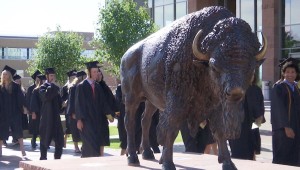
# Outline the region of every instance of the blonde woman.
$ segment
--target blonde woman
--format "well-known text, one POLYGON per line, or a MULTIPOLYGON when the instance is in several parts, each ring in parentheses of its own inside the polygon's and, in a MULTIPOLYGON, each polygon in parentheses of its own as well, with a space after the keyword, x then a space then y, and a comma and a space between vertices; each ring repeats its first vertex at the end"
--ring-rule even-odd
POLYGON ((17 71, 8 66, 5 66, 1 74, 1 81, 0 83, 2 98, 1 102, 2 106, 2 112, 4 121, 2 121, 0 144, 0 148, 2 149, 2 146, 3 140, 7 140, 9 136, 9 128, 10 126, 12 132, 12 136, 19 140, 18 141, 20 145, 20 150, 23 156, 27 155, 26 154, 24 149, 23 140, 22 119, 22 115, 24 112, 23 108, 25 100, 24 101, 24 96, 21 89, 19 85, 14 82, 13 83, 12 77, 16 72, 17 71))

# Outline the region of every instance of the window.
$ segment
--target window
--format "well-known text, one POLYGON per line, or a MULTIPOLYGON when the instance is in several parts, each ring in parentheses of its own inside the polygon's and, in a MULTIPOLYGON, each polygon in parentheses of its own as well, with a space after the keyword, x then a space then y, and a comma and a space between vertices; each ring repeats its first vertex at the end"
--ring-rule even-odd
POLYGON ((26 60, 27 58, 27 48, 4 48, 4 59, 13 60, 26 60))
POLYGON ((300 19, 298 16, 300 15, 300 11, 298 10, 296 5, 300 6, 300 1, 298 0, 283 0, 281 1, 282 11, 282 15, 281 19, 282 23, 282 31, 281 36, 282 42, 281 47, 282 45, 281 51, 282 49, 282 58, 286 58, 290 56, 297 58, 300 58, 300 19))
POLYGON ((158 0, 152 1, 154 0, 148 0, 148 6, 150 13, 151 17, 153 18, 155 23, 161 28, 173 22, 174 20, 186 15, 187 13, 187 0, 158 0), (154 17, 153 15, 154 13, 154 17))
POLYGON ((176 19, 181 18, 181 17, 186 15, 187 13, 187 6, 186 2, 179 2, 181 3, 176 3, 176 19))
POLYGON ((86 50, 81 53, 81 55, 85 57, 90 58, 94 57, 95 53, 95 50, 86 50))

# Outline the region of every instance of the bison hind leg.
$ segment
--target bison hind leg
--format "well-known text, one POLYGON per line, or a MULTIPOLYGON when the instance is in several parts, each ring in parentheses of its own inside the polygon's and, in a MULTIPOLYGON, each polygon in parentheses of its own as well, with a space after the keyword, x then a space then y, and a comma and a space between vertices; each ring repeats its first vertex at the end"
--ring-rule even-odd
POLYGON ((170 162, 172 161, 168 162, 164 162, 162 166, 162 170, 176 170, 175 164, 172 162, 174 161, 170 162))
POLYGON ((143 150, 142 154, 142 158, 146 160, 150 160, 155 159, 153 152, 150 147, 149 133, 150 125, 151 127, 152 117, 154 113, 155 113, 157 109, 150 101, 146 100, 145 103, 145 110, 142 117, 142 146, 143 150))
POLYGON ((237 169, 234 163, 230 160, 228 161, 224 161, 222 166, 222 170, 237 170, 237 169))
POLYGON ((130 154, 132 155, 128 155, 127 160, 129 166, 140 166, 140 164, 137 154, 130 154))

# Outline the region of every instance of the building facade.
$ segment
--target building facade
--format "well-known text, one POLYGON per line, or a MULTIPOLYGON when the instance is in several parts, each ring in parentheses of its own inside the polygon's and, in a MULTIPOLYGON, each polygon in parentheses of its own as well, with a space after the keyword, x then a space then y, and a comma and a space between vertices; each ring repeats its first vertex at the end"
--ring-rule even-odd
POLYGON ((270 86, 280 78, 280 70, 278 65, 281 60, 290 56, 296 58, 300 58, 300 16, 300 10, 296 10, 300 5, 300 0, 148 0, 148 4, 149 12, 157 25, 161 28, 169 24, 173 21, 187 14, 200 10, 205 7, 212 6, 223 6, 230 10, 236 17, 241 18, 248 22, 252 29, 257 35, 260 41, 262 41, 262 32, 268 41, 268 47, 266 55, 266 60, 260 69, 260 78, 263 82, 262 86, 270 86))
MULTIPOLYGON (((36 54, 36 44, 38 41, 38 37, 20 36, 0 36, 0 66, 1 72, 3 67, 7 65, 17 70, 17 74, 19 74, 22 78, 22 83, 26 90, 27 87, 33 83, 33 81, 30 76, 26 71, 29 66, 28 61, 33 58, 36 54)), ((94 33, 86 32, 76 32, 83 37, 83 46, 84 50, 81 55, 87 57, 93 57, 95 53, 95 49, 88 44, 92 41, 94 37, 94 33)), ((114 88, 117 84, 115 78, 108 75, 107 73, 103 72, 105 79, 108 84, 114 88)))

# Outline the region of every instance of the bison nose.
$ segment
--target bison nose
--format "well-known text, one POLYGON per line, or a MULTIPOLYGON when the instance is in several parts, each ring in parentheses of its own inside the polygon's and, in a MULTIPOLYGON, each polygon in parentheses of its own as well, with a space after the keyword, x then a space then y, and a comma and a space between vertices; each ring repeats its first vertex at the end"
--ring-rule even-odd
POLYGON ((244 90, 242 88, 237 87, 230 89, 229 87, 226 91, 226 96, 227 100, 234 102, 240 101, 243 98, 244 94, 244 90))

